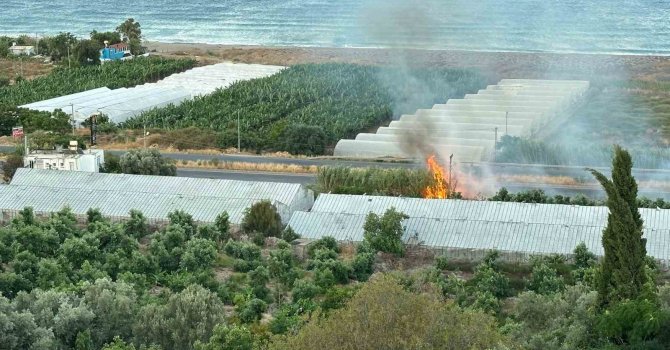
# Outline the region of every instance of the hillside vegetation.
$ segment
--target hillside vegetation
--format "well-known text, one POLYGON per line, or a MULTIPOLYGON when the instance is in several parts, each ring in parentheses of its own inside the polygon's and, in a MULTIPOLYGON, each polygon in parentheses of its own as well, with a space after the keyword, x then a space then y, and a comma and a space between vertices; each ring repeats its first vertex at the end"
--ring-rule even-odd
POLYGON ((358 133, 375 127, 390 119, 393 114, 412 113, 418 108, 430 107, 435 103, 442 103, 449 98, 459 98, 484 86, 486 81, 480 74, 468 70, 440 69, 403 71, 398 68, 385 68, 347 64, 309 64, 294 66, 270 77, 235 83, 228 88, 183 104, 151 111, 126 122, 124 126, 134 128, 150 127, 172 129, 195 127, 220 131, 218 148, 237 147, 237 119, 241 119, 242 148, 261 150, 277 150, 311 154, 323 154, 327 145, 333 145, 338 139, 354 137, 358 133))

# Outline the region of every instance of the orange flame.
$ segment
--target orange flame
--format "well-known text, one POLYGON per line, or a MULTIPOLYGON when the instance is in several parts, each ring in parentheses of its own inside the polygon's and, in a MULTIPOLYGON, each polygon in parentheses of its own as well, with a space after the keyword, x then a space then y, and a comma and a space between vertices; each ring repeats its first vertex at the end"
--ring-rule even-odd
POLYGON ((440 166, 436 160, 435 155, 431 155, 427 160, 428 169, 429 169, 433 177, 434 183, 423 190, 423 197, 433 199, 445 199, 449 197, 450 193, 450 187, 448 181, 445 180, 445 175, 446 171, 440 166))

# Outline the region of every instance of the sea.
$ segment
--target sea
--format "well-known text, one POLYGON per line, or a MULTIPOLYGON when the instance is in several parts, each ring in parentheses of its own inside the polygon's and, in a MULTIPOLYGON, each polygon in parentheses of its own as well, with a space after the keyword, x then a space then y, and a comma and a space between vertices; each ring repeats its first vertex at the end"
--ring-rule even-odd
POLYGON ((132 17, 141 23, 142 32, 146 40, 176 43, 198 43, 272 46, 410 48, 444 50, 543 52, 654 55, 670 55, 670 0, 108 0, 102 1, 80 0, 0 0, 0 35, 25 34, 39 36, 68 32, 83 37, 93 30, 103 31, 112 30, 125 19, 132 17))

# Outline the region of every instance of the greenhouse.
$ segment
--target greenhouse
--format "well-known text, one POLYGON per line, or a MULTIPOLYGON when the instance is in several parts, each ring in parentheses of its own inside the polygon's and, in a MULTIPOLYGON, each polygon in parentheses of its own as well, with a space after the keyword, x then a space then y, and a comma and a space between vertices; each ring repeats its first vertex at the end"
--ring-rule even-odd
POLYGON ((59 109, 72 116, 80 124, 92 115, 99 112, 109 117, 112 122, 119 123, 153 109, 179 104, 194 97, 209 94, 220 88, 226 88, 235 82, 270 76, 285 68, 284 67, 249 64, 222 63, 208 66, 197 67, 181 73, 171 75, 155 83, 150 83, 128 88, 111 89, 104 87, 27 104, 19 107, 35 110, 52 112, 59 109))
POLYGON ((300 184, 261 182, 160 176, 95 173, 46 170, 19 168, 14 176, 9 186, 24 186, 32 188, 45 187, 57 189, 69 189, 83 191, 97 191, 175 195, 185 198, 212 198, 236 200, 241 199, 247 199, 255 202, 266 200, 279 204, 278 210, 284 221, 288 221, 293 211, 308 210, 313 205, 313 193, 300 184))
MULTIPOLYGON (((194 220, 203 223, 213 223, 218 215, 225 211, 229 214, 231 224, 240 224, 244 215, 244 210, 260 200, 249 198, 230 198, 195 196, 141 192, 83 189, 9 185, 0 185, 0 211, 2 211, 2 222, 8 222, 18 215, 19 211, 27 207, 32 207, 37 215, 44 216, 57 212, 67 207, 83 221, 86 216, 86 212, 91 208, 98 208, 102 215, 114 221, 123 221, 129 218, 130 210, 140 210, 151 224, 164 224, 168 219, 168 214, 177 210, 183 211, 193 216, 194 220)), ((273 201, 274 205, 283 211, 287 211, 283 204, 273 201)))
POLYGON ((468 94, 462 99, 450 99, 444 104, 436 104, 430 109, 418 109, 414 115, 402 115, 399 119, 377 130, 377 134, 384 135, 378 138, 367 134, 352 140, 340 140, 334 149, 334 154, 341 157, 376 158, 386 157, 405 158, 425 158, 427 149, 438 154, 442 158, 446 158, 453 154, 456 161, 471 162, 488 160, 496 144, 496 138, 506 135, 517 136, 533 136, 551 121, 569 116, 589 88, 589 81, 507 79, 503 79, 496 85, 491 85, 475 94, 468 94), (420 148, 424 153, 414 151, 420 148), (389 133, 398 136, 388 137, 389 133))
MULTIPOLYGON (((295 212, 289 224, 302 238, 317 239, 326 236, 332 236, 338 240, 355 242, 363 240, 363 227, 367 215, 371 212, 380 215, 392 207, 410 217, 402 223, 405 229, 403 240, 433 249, 453 251, 473 256, 478 256, 492 249, 500 250, 515 258, 527 258, 532 255, 553 254, 570 254, 576 245, 583 242, 596 254, 602 255, 601 235, 607 220, 608 211, 606 207, 477 201, 323 194, 318 197, 310 212, 295 212)), ((644 223, 648 254, 667 264, 670 257, 670 210, 640 209, 644 223)))

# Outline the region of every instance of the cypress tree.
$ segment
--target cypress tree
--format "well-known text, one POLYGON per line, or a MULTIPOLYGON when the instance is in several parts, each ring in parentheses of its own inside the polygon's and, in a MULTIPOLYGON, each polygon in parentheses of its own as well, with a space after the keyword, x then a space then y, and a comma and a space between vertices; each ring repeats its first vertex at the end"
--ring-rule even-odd
POLYGON ((636 205, 637 185, 632 173, 632 160, 629 153, 616 145, 612 171, 612 180, 607 179, 603 174, 593 169, 589 170, 603 187, 608 196, 606 204, 609 210, 607 225, 603 232, 602 242, 605 254, 601 265, 598 289, 600 304, 604 306, 623 300, 637 298, 641 294, 647 279, 645 272, 646 241, 642 236, 643 221, 636 205))

